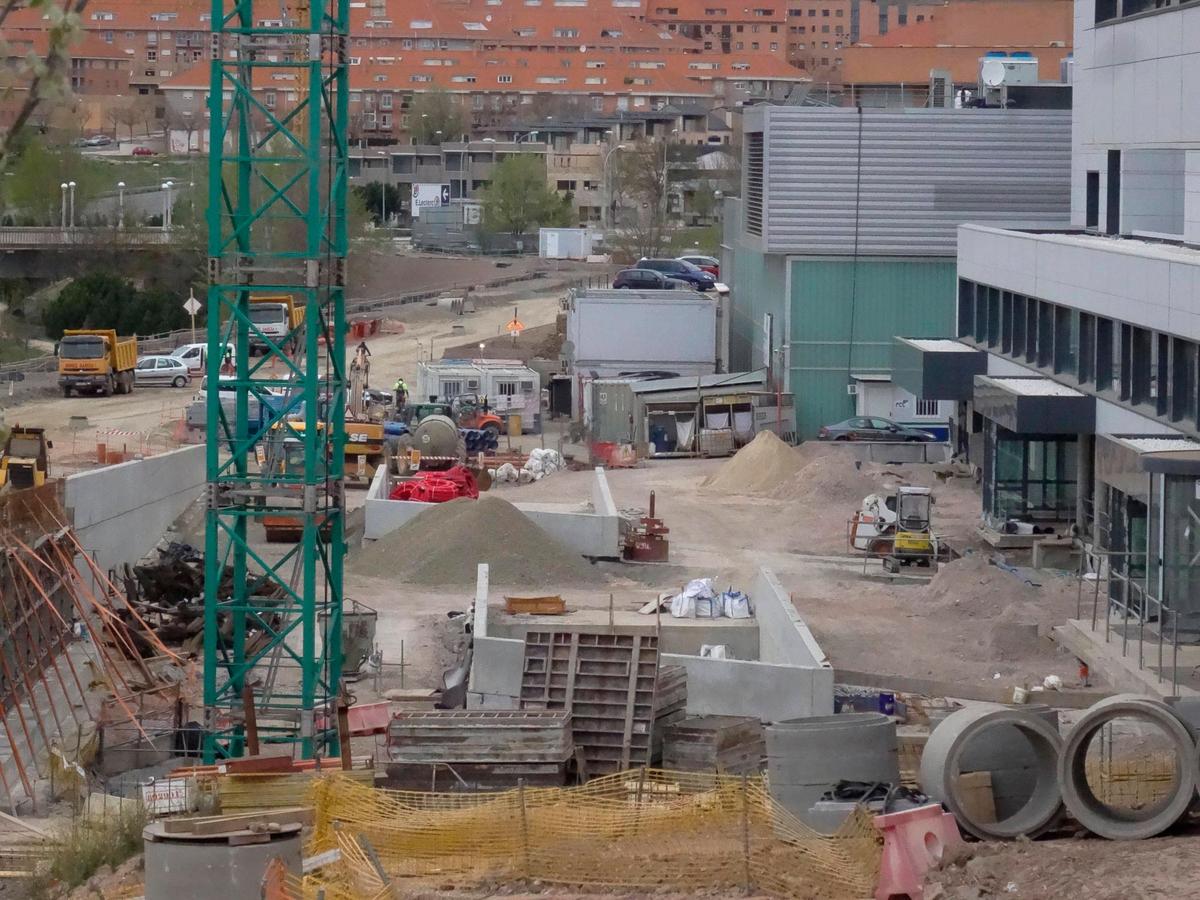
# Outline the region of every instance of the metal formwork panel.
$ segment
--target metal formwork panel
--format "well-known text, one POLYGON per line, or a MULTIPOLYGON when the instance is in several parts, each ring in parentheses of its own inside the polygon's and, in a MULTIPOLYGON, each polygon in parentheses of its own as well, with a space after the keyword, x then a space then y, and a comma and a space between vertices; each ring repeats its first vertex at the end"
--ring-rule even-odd
POLYGON ((658 665, 657 637, 645 635, 617 635, 580 632, 531 632, 526 635, 520 704, 523 709, 568 710, 571 714, 572 732, 576 746, 581 750, 590 775, 611 773, 650 763, 658 665))
POLYGON ((344 275, 346 248, 348 58, 346 52, 350 0, 319 0, 286 8, 252 0, 213 0, 211 17, 210 156, 207 222, 210 285, 208 291, 208 384, 208 401, 205 658, 206 760, 243 754, 245 741, 240 715, 243 689, 260 664, 289 670, 259 710, 259 730, 265 742, 296 743, 302 757, 337 749, 331 706, 340 682, 343 538, 344 372, 344 275), (288 295, 304 315, 284 337, 269 337, 251 315, 253 295, 288 295), (283 515, 298 526, 300 541, 278 557, 256 545, 266 518, 283 515), (293 470, 274 471, 260 463, 259 450, 273 434, 302 447, 303 461, 293 470), (232 573, 232 589, 220 589, 227 565, 232 573), (252 421, 251 401, 259 402, 265 414, 252 421), (266 350, 259 358, 250 356, 252 339, 266 350), (233 399, 231 422, 220 395, 233 399), (226 344, 236 348, 228 363, 222 357, 226 344))

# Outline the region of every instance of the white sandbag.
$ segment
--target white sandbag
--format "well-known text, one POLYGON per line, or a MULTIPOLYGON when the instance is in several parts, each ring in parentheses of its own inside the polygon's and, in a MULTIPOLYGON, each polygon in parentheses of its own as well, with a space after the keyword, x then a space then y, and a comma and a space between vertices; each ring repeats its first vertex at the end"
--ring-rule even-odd
POLYGON ((722 594, 721 599, 722 610, 725 617, 736 619, 745 619, 751 617, 750 601, 747 595, 740 591, 729 590, 722 594))

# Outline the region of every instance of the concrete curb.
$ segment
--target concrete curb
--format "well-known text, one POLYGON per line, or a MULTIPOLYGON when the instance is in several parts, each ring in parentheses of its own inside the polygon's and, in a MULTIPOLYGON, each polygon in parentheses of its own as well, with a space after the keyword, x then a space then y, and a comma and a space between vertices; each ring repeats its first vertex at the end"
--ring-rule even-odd
POLYGON ((1034 837, 1051 827, 1060 816, 1063 806, 1058 784, 1057 765, 1062 742, 1056 728, 1035 711, 992 706, 979 706, 960 710, 947 717, 931 734, 922 755, 919 780, 923 791, 933 799, 940 801, 952 812, 962 828, 981 840, 1009 840, 1021 837, 1034 837), (1009 815, 994 822, 979 822, 968 813, 959 792, 958 777, 962 771, 964 755, 976 755, 972 743, 986 732, 1002 728, 1007 732, 1017 728, 1027 741, 1033 766, 1029 773, 1032 783, 1029 798, 1009 815))
POLYGON ((1058 770, 1063 799, 1068 809, 1078 822, 1094 834, 1113 840, 1136 840, 1154 837, 1173 825, 1186 813, 1194 798, 1199 777, 1196 745, 1189 728, 1172 709, 1163 702, 1140 695, 1125 694, 1112 697, 1095 704, 1076 723, 1062 749, 1058 770), (1132 718, 1157 725, 1171 740, 1177 761, 1174 792, 1154 806, 1134 812, 1113 809, 1097 798, 1088 783, 1086 770, 1087 754, 1092 737, 1104 726, 1120 718, 1132 718))

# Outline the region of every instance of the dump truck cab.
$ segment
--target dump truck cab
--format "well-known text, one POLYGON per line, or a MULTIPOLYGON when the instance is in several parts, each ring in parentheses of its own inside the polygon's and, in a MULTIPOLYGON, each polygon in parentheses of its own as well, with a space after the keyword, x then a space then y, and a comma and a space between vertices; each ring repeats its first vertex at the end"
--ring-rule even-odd
POLYGON ((50 468, 47 451, 53 444, 45 438, 45 428, 23 427, 18 425, 13 428, 5 442, 0 459, 0 486, 10 486, 15 489, 43 486, 49 476, 50 468))

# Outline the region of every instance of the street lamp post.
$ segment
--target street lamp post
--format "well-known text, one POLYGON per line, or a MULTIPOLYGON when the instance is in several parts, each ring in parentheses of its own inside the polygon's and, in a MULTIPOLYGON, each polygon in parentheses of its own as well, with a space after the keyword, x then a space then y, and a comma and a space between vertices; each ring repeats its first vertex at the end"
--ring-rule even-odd
POLYGON ((69 194, 69 223, 72 230, 75 226, 75 194, 76 182, 71 181, 68 182, 69 194))
POLYGON ((68 183, 64 182, 60 184, 61 192, 61 201, 60 226, 64 231, 67 226, 67 199, 68 183))
POLYGON ((603 191, 605 203, 602 218, 602 228, 606 229, 612 226, 612 195, 608 172, 608 166, 610 159, 615 152, 627 149, 625 144, 617 144, 609 148, 605 155, 602 167, 602 173, 603 191))
POLYGON ((124 229, 124 196, 125 182, 121 181, 117 183, 118 193, 118 229, 124 229))
POLYGON ((171 203, 171 193, 173 186, 173 182, 169 181, 162 182, 161 188, 164 192, 163 203, 162 228, 164 231, 169 230, 171 223, 172 204, 171 203))

